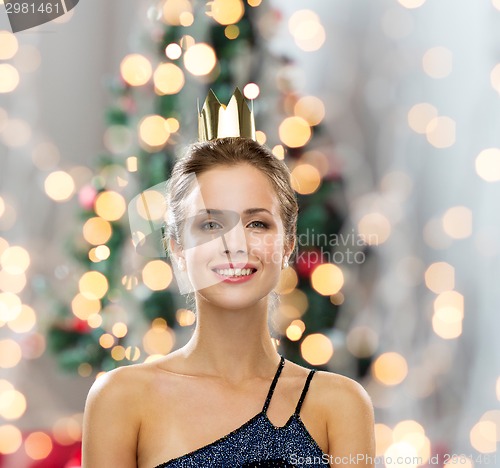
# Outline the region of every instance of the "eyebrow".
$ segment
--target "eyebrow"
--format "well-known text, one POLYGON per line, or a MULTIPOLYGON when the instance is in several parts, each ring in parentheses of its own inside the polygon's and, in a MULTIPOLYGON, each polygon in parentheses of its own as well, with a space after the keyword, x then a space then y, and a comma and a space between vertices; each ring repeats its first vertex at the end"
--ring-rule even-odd
MULTIPOLYGON (((250 215, 262 212, 265 212, 272 216, 274 215, 268 210, 264 208, 250 208, 245 210, 244 210, 243 214, 250 215)), ((199 210, 197 214, 206 214, 204 213, 213 214, 217 214, 219 215, 224 213, 224 210, 222 210, 207 208, 208 209, 203 209, 199 210)))

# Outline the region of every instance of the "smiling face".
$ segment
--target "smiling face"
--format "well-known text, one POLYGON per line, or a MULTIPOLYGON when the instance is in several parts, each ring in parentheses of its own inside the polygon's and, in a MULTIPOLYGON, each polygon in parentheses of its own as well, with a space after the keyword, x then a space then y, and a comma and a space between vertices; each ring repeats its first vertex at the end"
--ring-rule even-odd
POLYGON ((267 297, 278 282, 282 265, 283 255, 289 253, 284 242, 284 232, 281 218, 279 201, 270 182, 264 173, 249 164, 240 164, 235 166, 219 166, 197 176, 193 191, 185 201, 187 217, 182 236, 183 249, 177 253, 185 259, 187 273, 199 300, 201 299, 218 305, 224 308, 241 308, 250 306, 267 297))

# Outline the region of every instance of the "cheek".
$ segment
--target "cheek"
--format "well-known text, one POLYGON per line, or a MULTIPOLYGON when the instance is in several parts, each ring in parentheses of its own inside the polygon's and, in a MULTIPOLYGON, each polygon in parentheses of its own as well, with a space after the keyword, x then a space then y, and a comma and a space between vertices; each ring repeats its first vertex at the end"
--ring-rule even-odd
POLYGON ((281 264, 281 259, 284 245, 282 236, 277 234, 264 234, 260 235, 256 235, 250 236, 248 243, 250 259, 254 256, 261 258, 266 263, 274 263, 281 264))

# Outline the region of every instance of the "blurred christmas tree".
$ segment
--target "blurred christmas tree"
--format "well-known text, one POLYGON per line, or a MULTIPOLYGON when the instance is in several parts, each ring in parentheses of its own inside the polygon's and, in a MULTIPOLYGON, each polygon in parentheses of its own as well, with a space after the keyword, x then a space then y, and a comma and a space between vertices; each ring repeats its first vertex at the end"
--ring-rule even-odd
POLYGON ((49 332, 49 344, 64 368, 78 371, 82 376, 168 353, 175 345, 176 332, 194 327, 195 316, 175 290, 170 266, 165 259, 147 259, 138 255, 133 248, 126 211, 127 203, 139 193, 169 178, 178 147, 195 139, 197 122, 195 110, 196 97, 205 96, 210 86, 222 102, 227 102, 236 86, 242 87, 247 98, 258 98, 255 102, 257 128, 280 129, 274 133, 258 131, 258 140, 272 148, 275 157, 286 158, 300 202, 299 247, 296 262, 284 272, 278 289, 282 297, 275 323, 280 334, 282 351, 298 363, 325 364, 329 358, 328 336, 323 335, 334 325, 338 306, 341 302, 342 272, 331 261, 332 246, 326 241, 338 233, 341 225, 338 206, 342 193, 341 180, 331 158, 318 148, 331 146, 320 125, 325 112, 321 100, 311 96, 298 97, 287 77, 289 58, 272 56, 266 46, 280 19, 279 13, 257 0, 220 0, 210 1, 167 0, 148 9, 151 27, 144 41, 149 51, 129 55, 122 60, 119 79, 110 85, 115 104, 107 111, 107 128, 104 139, 107 152, 97 159, 93 181, 79 191, 80 219, 68 249, 78 265, 72 300, 58 303, 58 317, 49 332), (320 355, 314 363, 308 348, 320 355), (279 116, 280 122, 273 121, 270 116, 279 116))

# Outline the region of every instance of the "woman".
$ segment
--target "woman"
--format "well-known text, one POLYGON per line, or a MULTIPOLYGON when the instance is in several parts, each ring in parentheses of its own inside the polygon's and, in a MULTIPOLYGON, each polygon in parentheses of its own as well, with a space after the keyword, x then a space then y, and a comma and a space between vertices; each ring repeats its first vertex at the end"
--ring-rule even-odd
POLYGON ((342 466, 374 467, 373 411, 370 400, 363 388, 353 380, 328 372, 315 372, 290 362, 279 355, 268 330, 268 310, 272 293, 294 249, 297 212, 297 204, 285 164, 274 157, 270 151, 249 138, 219 138, 192 146, 188 155, 176 164, 168 187, 169 225, 167 243, 172 262, 189 277, 193 287, 197 318, 194 334, 186 345, 157 361, 119 368, 97 379, 89 393, 84 418, 83 468, 237 467, 342 466))

